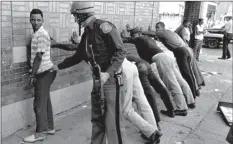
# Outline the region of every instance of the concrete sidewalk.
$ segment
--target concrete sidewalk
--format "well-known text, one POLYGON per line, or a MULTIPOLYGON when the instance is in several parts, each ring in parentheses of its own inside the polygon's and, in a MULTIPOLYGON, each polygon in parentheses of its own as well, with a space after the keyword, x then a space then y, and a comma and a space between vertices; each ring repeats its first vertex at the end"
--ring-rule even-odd
MULTIPOLYGON (((206 85, 201 91, 201 96, 197 98, 196 107, 194 110, 189 110, 188 116, 184 117, 177 116, 174 118, 167 117, 161 114, 162 121, 160 123, 163 134, 160 144, 227 144, 226 140, 226 136, 230 128, 223 120, 222 116, 216 111, 217 105, 219 101, 223 101, 232 102, 232 61, 230 60, 225 61, 216 59, 222 51, 218 49, 214 50, 208 49, 203 49, 203 53, 201 57, 201 61, 197 63, 204 74, 206 85)), ((91 129, 90 114, 90 103, 88 102, 73 109, 55 116, 55 125, 56 129, 62 129, 56 133, 56 135, 47 137, 44 141, 35 143, 38 144, 89 144, 90 142, 91 129)), ((21 143, 23 138, 34 132, 36 126, 33 126, 26 129, 20 130, 13 135, 7 138, 2 141, 3 144, 17 144, 21 143)), ((127 144, 144 144, 145 142, 140 136, 139 131, 129 123, 125 121, 128 138, 127 144)), ((157 99, 159 109, 165 109, 159 96, 157 99)))

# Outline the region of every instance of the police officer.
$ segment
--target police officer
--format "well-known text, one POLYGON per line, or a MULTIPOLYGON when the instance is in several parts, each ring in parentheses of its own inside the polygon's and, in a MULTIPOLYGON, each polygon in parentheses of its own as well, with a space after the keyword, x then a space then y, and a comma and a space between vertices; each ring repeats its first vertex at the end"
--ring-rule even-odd
POLYGON ((91 115, 92 129, 91 144, 105 144, 106 142, 105 136, 106 136, 109 144, 120 144, 125 143, 124 141, 125 131, 122 123, 122 115, 120 107, 120 95, 118 82, 115 74, 120 68, 125 57, 127 53, 123 45, 122 41, 118 32, 115 26, 111 23, 103 20, 97 19, 94 15, 94 8, 93 3, 89 2, 73 2, 71 8, 71 13, 75 17, 75 21, 85 28, 84 32, 75 54, 72 56, 67 58, 62 62, 56 66, 53 67, 53 69, 58 70, 64 69, 75 65, 79 63, 83 60, 89 63, 93 66, 94 60, 100 66, 101 70, 101 81, 103 85, 104 94, 106 102, 105 114, 103 116, 101 113, 98 94, 97 95, 96 91, 94 87, 91 96, 91 103, 92 109, 91 115))

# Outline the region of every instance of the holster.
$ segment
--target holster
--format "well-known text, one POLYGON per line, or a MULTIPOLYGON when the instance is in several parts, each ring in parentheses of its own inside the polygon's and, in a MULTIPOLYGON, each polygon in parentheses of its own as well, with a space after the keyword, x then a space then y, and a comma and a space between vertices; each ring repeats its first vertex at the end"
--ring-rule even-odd
POLYGON ((121 67, 115 74, 116 80, 117 78, 117 83, 119 87, 123 86, 123 70, 121 67))

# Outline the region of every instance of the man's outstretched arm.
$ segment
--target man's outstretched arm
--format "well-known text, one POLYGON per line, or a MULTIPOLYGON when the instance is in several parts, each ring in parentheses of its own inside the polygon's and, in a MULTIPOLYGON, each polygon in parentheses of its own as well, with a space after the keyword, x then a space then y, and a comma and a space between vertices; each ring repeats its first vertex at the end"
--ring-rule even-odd
POLYGON ((73 51, 77 50, 79 44, 67 44, 55 43, 51 45, 51 48, 57 48, 68 51, 73 51))

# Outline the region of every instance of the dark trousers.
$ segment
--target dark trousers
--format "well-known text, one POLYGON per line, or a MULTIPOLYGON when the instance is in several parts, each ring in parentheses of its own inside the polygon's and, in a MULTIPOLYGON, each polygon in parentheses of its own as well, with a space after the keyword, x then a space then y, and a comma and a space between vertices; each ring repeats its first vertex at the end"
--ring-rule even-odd
POLYGON ((191 67, 191 62, 193 61, 192 58, 193 58, 192 56, 186 48, 177 48, 173 51, 175 58, 176 58, 179 69, 183 77, 187 82, 193 94, 193 95, 195 99, 197 94, 196 91, 196 86, 194 74, 191 67))
POLYGON ((108 141, 108 144, 124 144, 127 142, 124 142, 126 137, 125 128, 123 122, 122 110, 121 106, 122 100, 121 98, 123 93, 122 89, 118 89, 115 77, 110 77, 107 82, 103 85, 105 99, 106 105, 105 116, 101 115, 101 110, 99 102, 100 98, 96 92, 95 87, 94 85, 93 88, 91 95, 91 115, 92 129, 91 144, 105 144, 106 142, 106 137, 108 141))
POLYGON ((202 47, 203 41, 204 40, 201 40, 195 39, 194 43, 193 52, 196 59, 197 60, 199 60, 200 51, 202 47))
MULTIPOLYGON (((204 78, 201 72, 198 67, 197 62, 195 58, 192 58, 192 63, 191 61, 192 65, 192 69, 196 79, 197 84, 200 88, 200 86, 205 86, 205 83, 204 78)), ((199 89, 198 87, 197 91, 199 89)))
POLYGON ((228 46, 228 44, 229 44, 231 39, 233 38, 233 34, 229 33, 225 33, 223 39, 223 51, 222 58, 230 58, 231 56, 228 46))
POLYGON ((161 82, 153 72, 148 62, 140 61, 141 62, 137 63, 137 67, 139 72, 139 77, 146 96, 149 103, 153 111, 157 123, 160 122, 160 118, 156 102, 156 97, 155 99, 156 94, 155 93, 151 87, 152 86, 156 92, 160 94, 163 101, 168 111, 173 111, 174 109, 173 105, 172 105, 170 97, 169 92, 165 86, 161 82))
POLYGON ((45 131, 49 129, 54 129, 53 114, 52 106, 50 96, 50 87, 54 80, 57 72, 55 71, 49 72, 51 71, 46 71, 42 73, 36 75, 35 91, 34 106, 34 110, 36 118, 36 132, 41 132, 45 131))

